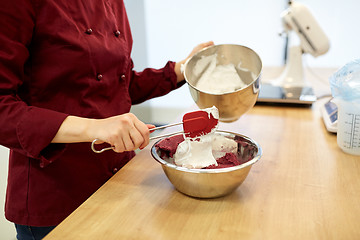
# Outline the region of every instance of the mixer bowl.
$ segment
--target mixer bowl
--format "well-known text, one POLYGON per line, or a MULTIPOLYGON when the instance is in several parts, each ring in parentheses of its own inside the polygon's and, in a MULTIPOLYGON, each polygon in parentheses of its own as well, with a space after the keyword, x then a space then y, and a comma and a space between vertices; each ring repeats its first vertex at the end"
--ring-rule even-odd
POLYGON ((262 61, 256 52, 249 48, 244 46, 231 44, 223 44, 221 45, 214 45, 204 49, 191 57, 186 63, 184 69, 184 73, 185 79, 188 84, 192 98, 200 109, 216 106, 219 111, 219 120, 223 122, 234 122, 255 105, 259 92, 262 67, 262 61), (204 57, 213 55, 217 54, 217 65, 222 65, 231 64, 241 67, 236 69, 240 77, 247 86, 232 92, 224 93, 220 94, 202 91, 195 86, 200 77, 195 73, 194 69, 198 61, 204 57), (248 69, 252 74, 247 71, 243 71, 242 69, 248 69))
POLYGON ((175 165, 173 158, 167 157, 163 150, 160 149, 155 145, 164 139, 162 139, 156 142, 151 149, 151 153, 154 159, 160 163, 164 172, 169 180, 178 191, 190 196, 200 198, 212 198, 224 196, 232 192, 241 185, 247 176, 253 164, 259 160, 262 155, 262 149, 255 141, 243 135, 235 133, 217 130, 216 133, 231 139, 235 140, 238 144, 237 156, 242 159, 246 159, 249 160, 237 166, 214 169, 191 169, 175 165))

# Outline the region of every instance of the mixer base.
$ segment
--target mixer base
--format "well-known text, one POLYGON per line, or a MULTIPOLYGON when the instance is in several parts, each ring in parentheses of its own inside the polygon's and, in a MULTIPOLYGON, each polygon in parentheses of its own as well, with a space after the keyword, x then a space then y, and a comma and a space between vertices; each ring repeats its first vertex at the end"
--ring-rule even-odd
POLYGON ((313 91, 312 87, 296 87, 286 88, 265 83, 261 85, 261 86, 258 98, 256 103, 265 103, 288 104, 312 105, 317 99, 313 91))

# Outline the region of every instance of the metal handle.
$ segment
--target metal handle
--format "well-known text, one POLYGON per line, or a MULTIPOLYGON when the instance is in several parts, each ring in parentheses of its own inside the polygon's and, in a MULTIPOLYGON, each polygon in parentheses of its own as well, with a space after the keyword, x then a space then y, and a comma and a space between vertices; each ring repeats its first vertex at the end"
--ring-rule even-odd
POLYGON ((155 137, 150 137, 150 140, 153 140, 159 138, 171 136, 177 134, 183 133, 183 131, 179 131, 179 132, 170 133, 162 135, 154 136, 155 137))
POLYGON ((109 147, 101 149, 102 150, 96 150, 95 148, 95 144, 98 140, 99 142, 99 139, 96 139, 92 142, 91 147, 92 151, 96 153, 101 153, 108 150, 113 150, 114 148, 114 146, 109 147))
POLYGON ((153 131, 165 128, 174 126, 182 124, 184 122, 180 122, 178 123, 177 123, 165 125, 162 126, 149 129, 151 131, 153 131))

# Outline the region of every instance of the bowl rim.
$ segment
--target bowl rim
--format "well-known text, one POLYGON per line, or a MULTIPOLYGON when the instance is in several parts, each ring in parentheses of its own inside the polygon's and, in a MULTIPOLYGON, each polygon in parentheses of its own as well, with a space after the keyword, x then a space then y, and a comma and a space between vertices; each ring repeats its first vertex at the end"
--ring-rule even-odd
MULTIPOLYGON (((158 140, 152 145, 151 150, 151 154, 153 158, 163 166, 165 166, 172 169, 177 170, 184 172, 195 173, 206 173, 213 174, 226 172, 230 172, 250 166, 257 162, 262 156, 262 149, 260 145, 254 140, 242 134, 237 133, 229 131, 220 130, 216 130, 216 133, 217 132, 239 136, 249 141, 256 146, 258 150, 256 155, 253 159, 246 162, 242 164, 236 166, 224 168, 210 169, 192 169, 175 165, 168 162, 162 159, 156 152, 156 144, 166 138, 162 138, 158 140)), ((167 137, 175 136, 180 134, 175 134, 173 135, 167 137)))
POLYGON ((196 90, 202 93, 203 93, 216 96, 220 96, 233 94, 241 91, 251 86, 257 81, 258 81, 262 74, 263 66, 262 60, 261 59, 258 53, 254 50, 253 49, 243 45, 237 44, 216 44, 218 45, 214 45, 206 47, 199 51, 188 59, 187 60, 184 64, 183 70, 184 69, 183 73, 185 81, 187 84, 196 90), (252 82, 241 88, 236 90, 236 91, 221 93, 213 93, 205 91, 203 91, 199 89, 189 82, 186 74, 187 64, 195 57, 206 51, 211 48, 219 47, 222 46, 231 46, 242 47, 247 49, 253 52, 258 58, 260 62, 261 67, 259 72, 252 82))

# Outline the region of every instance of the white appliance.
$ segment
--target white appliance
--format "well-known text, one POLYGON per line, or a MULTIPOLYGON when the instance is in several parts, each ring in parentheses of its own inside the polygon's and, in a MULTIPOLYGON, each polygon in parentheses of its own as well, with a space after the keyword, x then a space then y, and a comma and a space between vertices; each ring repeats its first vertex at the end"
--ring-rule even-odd
POLYGON ((315 57, 325 54, 329 49, 329 40, 307 7, 303 4, 290 0, 288 9, 281 13, 281 18, 284 30, 284 32, 288 35, 289 41, 287 52, 288 58, 284 69, 281 75, 277 78, 266 83, 262 84, 258 100, 258 102, 287 103, 302 104, 310 105, 317 100, 310 83, 304 78, 303 54, 310 54, 315 57))

